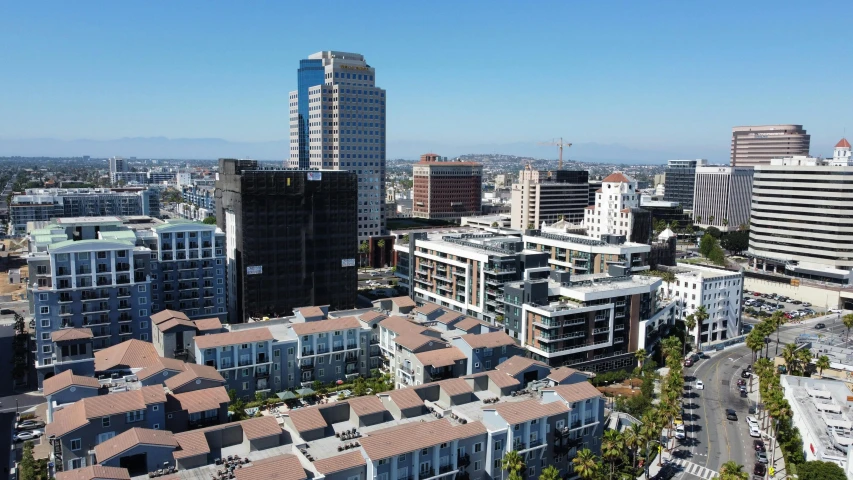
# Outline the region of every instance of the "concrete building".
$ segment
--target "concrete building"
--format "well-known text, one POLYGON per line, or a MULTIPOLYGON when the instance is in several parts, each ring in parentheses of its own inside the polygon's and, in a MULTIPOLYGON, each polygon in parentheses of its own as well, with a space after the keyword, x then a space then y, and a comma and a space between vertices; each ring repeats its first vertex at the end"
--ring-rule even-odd
POLYGON ((430 153, 422 155, 420 162, 413 165, 413 189, 414 193, 412 214, 415 218, 438 219, 452 221, 458 221, 464 216, 480 215, 481 209, 482 175, 482 165, 475 162, 460 162, 448 161, 430 153))
POLYGON ((25 194, 14 196, 11 203, 11 221, 15 234, 25 234, 28 222, 49 221, 59 218, 76 217, 120 216, 148 215, 154 217, 160 217, 159 192, 155 190, 143 189, 127 192, 119 192, 101 188, 81 188, 67 189, 52 188, 48 189, 28 189, 25 194))
POLYGON ((677 299, 676 314, 678 319, 683 320, 703 306, 709 317, 701 324, 699 324, 690 333, 696 345, 733 338, 740 335, 742 309, 743 279, 742 272, 679 263, 674 267, 665 268, 676 274, 676 281, 669 285, 663 284, 659 287, 664 297, 677 299))
POLYGON ((713 226, 723 231, 736 231, 742 226, 748 227, 750 223, 750 215, 754 169, 749 167, 712 166, 712 167, 696 167, 694 197, 692 202, 693 206, 693 217, 695 225, 705 228, 713 226))
POLYGON ((602 180, 602 188, 596 192, 595 204, 585 207, 584 225, 588 235, 597 238, 603 235, 620 235, 633 240, 633 234, 635 218, 639 211, 640 195, 637 189, 636 180, 617 171, 602 180))
POLYGON ((845 285, 853 284, 853 259, 850 248, 853 243, 853 212, 850 212, 849 200, 853 194, 853 164, 846 141, 842 140, 836 147, 833 159, 802 157, 774 159, 770 165, 756 166, 753 188, 750 237, 748 254, 752 259, 752 266, 759 270, 821 282, 845 285))
POLYGON ((707 166, 707 161, 703 159, 695 160, 669 160, 667 166, 665 177, 664 201, 669 201, 678 202, 685 209, 689 210, 693 209, 694 193, 694 184, 696 177, 696 168, 707 166))
POLYGON ((521 279, 525 269, 537 267, 547 269, 545 254, 524 250, 520 237, 510 235, 492 234, 427 235, 423 234, 411 234, 409 244, 394 245, 398 267, 395 275, 401 278, 400 284, 411 291, 414 299, 420 303, 429 302, 458 311, 494 325, 503 314, 503 304, 499 301, 501 285, 509 281, 521 279))
POLYGON ((366 241, 371 236, 385 235, 386 214, 385 210, 386 120, 386 92, 375 84, 375 70, 361 54, 323 50, 300 61, 297 90, 290 92, 290 157, 287 164, 290 168, 307 169, 343 170, 354 172, 357 176, 358 195, 356 199, 358 242, 366 241))
POLYGON ((526 231, 522 238, 526 249, 545 253, 547 257, 547 263, 553 270, 566 270, 577 275, 606 273, 611 265, 618 265, 628 268, 632 272, 644 271, 649 269, 646 258, 651 250, 650 245, 624 241, 624 237, 613 235, 604 235, 599 239, 578 235, 551 232, 547 230, 526 231))
POLYGON ((587 206, 595 205, 595 200, 597 191, 602 188, 602 184, 601 180, 590 180, 588 183, 588 202, 587 206))
POLYGON ((651 353, 666 326, 673 323, 673 302, 663 302, 658 299, 657 290, 661 282, 659 278, 644 276, 631 276, 625 267, 612 267, 609 274, 573 275, 566 271, 553 270, 548 278, 528 279, 504 285, 503 301, 506 305, 505 327, 529 353, 531 359, 540 361, 552 367, 567 366, 587 371, 603 371, 633 368, 637 364, 633 353, 642 348, 651 353))
POLYGON ((217 224, 226 234, 228 306, 229 320, 235 324, 251 318, 290 315, 294 308, 306 305, 330 305, 333 310, 354 308, 357 291, 356 267, 359 181, 364 180, 352 171, 263 169, 253 160, 220 159, 216 192, 217 224))
POLYGON ((810 147, 810 137, 801 125, 764 125, 760 126, 745 126, 733 127, 732 132, 731 154, 730 165, 734 167, 748 166, 767 165, 771 164, 771 159, 795 156, 808 156, 810 147))
POLYGON ((582 223, 584 216, 584 209, 588 204, 589 194, 588 171, 557 170, 549 171, 523 170, 519 172, 518 183, 513 184, 511 196, 511 227, 516 230, 534 228, 543 222, 550 224, 562 219, 572 223, 582 223))
POLYGON ((116 176, 117 173, 128 172, 129 168, 127 160, 121 157, 111 157, 108 161, 110 180, 111 184, 116 184, 119 180, 116 176))

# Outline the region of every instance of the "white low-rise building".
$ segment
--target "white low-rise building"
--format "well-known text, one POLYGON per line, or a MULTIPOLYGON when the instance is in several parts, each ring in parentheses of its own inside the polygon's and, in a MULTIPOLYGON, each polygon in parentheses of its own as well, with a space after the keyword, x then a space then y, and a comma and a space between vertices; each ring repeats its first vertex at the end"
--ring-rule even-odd
POLYGON ((676 312, 677 318, 683 320, 689 315, 697 311, 699 307, 704 307, 709 317, 690 332, 695 342, 700 344, 728 339, 739 335, 742 309, 743 274, 740 272, 680 263, 675 267, 668 267, 675 274, 676 280, 668 285, 664 282, 660 287, 667 297, 673 296, 679 300, 676 312))

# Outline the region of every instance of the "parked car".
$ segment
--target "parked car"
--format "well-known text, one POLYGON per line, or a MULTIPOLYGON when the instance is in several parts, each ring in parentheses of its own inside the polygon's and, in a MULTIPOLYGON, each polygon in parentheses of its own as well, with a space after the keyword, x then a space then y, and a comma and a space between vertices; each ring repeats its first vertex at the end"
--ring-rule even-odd
POLYGON ((745 420, 746 420, 747 424, 751 427, 753 426, 758 427, 758 422, 756 418, 752 416, 747 416, 745 420))
POLYGON ((812 305, 808 302, 802 302, 803 307, 809 307, 812 305))
POLYGON ((828 313, 839 314, 843 312, 843 310, 841 309, 834 308, 828 310, 828 313))
POLYGON ((760 297, 762 294, 758 292, 753 292, 753 294, 752 295, 756 297, 760 297))
POLYGON ((726 409, 726 417, 728 420, 737 421, 738 419, 736 412, 734 409, 726 409))
POLYGON ((819 330, 822 329, 826 328, 826 325, 823 323, 817 323, 814 328, 819 330))
POLYGON ((768 463, 768 459, 766 453, 767 452, 756 452, 756 461, 763 464, 767 464, 768 463))
POLYGON ((757 438, 761 436, 761 434, 760 430, 757 425, 751 425, 749 428, 749 435, 754 438, 757 438))
POLYGON ((751 372, 749 370, 745 369, 743 369, 741 373, 741 378, 743 378, 745 379, 750 377, 751 376, 751 372))
POLYGON ((759 439, 760 440, 754 440, 753 444, 754 448, 755 451, 760 452, 766 452, 766 447, 763 441, 759 439))
POLYGON ((799 300, 792 300, 790 303, 797 305, 799 305, 803 304, 803 302, 799 300))
POLYGON ((40 437, 44 434, 42 430, 35 429, 33 430, 26 430, 16 433, 14 437, 15 441, 24 441, 31 440, 40 437))
POLYGON ((758 476, 763 478, 765 476, 766 472, 767 469, 765 465, 761 463, 757 463, 754 465, 754 469, 753 471, 754 475, 758 476))
POLYGON ((746 381, 742 378, 737 380, 737 385, 740 386, 744 386, 746 385, 746 381))
POLYGON ((682 439, 686 438, 686 432, 684 424, 680 424, 676 426, 676 430, 675 437, 678 439, 682 439))
POLYGON ((693 366, 693 362, 692 358, 689 358, 684 361, 684 365, 685 367, 689 367, 693 366))
POLYGON ((37 420, 24 420, 17 423, 15 427, 18 430, 27 430, 40 429, 45 427, 45 423, 41 421, 37 420))
POLYGON ((2 308, 4 309, 0 309, 0 314, 5 315, 10 314, 14 314, 15 312, 14 310, 6 308, 2 308))
POLYGON ((702 381, 700 380, 696 380, 695 385, 695 389, 700 390, 704 390, 704 385, 702 381))

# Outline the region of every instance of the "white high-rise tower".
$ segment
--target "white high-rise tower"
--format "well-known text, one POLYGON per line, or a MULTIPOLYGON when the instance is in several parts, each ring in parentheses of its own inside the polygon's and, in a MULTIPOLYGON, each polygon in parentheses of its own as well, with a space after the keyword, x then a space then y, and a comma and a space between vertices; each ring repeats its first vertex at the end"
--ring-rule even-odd
POLYGON ((359 190, 358 197, 358 241, 385 234, 385 145, 386 141, 385 118, 386 91, 375 86, 375 71, 360 54, 332 51, 317 52, 301 61, 298 73, 298 90, 290 92, 290 154, 287 166, 294 168, 348 170, 358 173, 359 190))

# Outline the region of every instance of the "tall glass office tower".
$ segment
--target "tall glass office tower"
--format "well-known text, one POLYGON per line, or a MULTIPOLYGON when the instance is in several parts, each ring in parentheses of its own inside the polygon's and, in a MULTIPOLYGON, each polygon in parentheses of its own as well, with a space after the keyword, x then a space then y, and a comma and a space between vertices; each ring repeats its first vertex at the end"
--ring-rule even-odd
POLYGON ((358 241, 363 241, 373 236, 383 235, 385 231, 385 195, 386 135, 385 112, 386 92, 375 85, 375 71, 360 54, 324 50, 300 61, 297 90, 290 92, 290 151, 288 166, 292 168, 328 169, 355 171, 358 175, 358 241))

